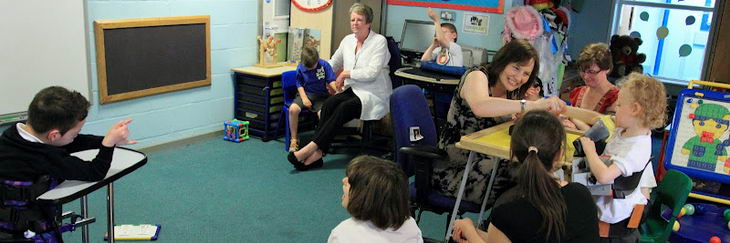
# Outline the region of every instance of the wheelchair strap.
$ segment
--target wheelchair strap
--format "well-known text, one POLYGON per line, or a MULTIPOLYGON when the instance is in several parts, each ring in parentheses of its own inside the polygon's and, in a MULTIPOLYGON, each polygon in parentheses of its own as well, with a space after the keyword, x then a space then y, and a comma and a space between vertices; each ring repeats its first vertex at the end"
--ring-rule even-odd
POLYGON ((55 184, 50 178, 49 176, 43 176, 34 182, 23 181, 1 180, 0 187, 0 201, 3 203, 0 206, 23 206, 34 201, 37 197, 46 192, 55 184))
POLYGON ((47 213, 46 209, 34 203, 37 197, 49 190, 50 188, 55 186, 55 181, 48 176, 43 176, 34 182, 22 181, 4 180, 0 179, 0 219, 0 231, 12 234, 16 234, 21 233, 27 230, 31 230, 40 234, 53 230, 55 227, 52 214, 47 213))
POLYGON ((613 192, 613 198, 622 199, 632 192, 638 187, 643 173, 646 169, 651 160, 649 160, 641 171, 635 172, 630 175, 625 177, 621 176, 614 180, 613 186, 611 187, 613 192))

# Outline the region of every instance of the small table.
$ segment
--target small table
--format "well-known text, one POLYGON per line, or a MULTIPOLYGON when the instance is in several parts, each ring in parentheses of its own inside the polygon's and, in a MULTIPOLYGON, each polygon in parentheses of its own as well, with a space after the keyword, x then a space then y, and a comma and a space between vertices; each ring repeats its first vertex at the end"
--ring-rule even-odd
MULTIPOLYGON (((88 218, 88 211, 86 195, 104 186, 107 186, 107 208, 108 218, 107 222, 109 235, 109 242, 114 242, 114 229, 113 186, 112 182, 130 173, 147 163, 147 157, 143 153, 127 148, 116 147, 113 156, 110 168, 105 178, 99 181, 90 182, 90 181, 67 180, 37 198, 39 203, 58 204, 66 203, 81 198, 81 213, 84 218, 88 218)), ((95 158, 98 153, 99 149, 93 149, 74 153, 72 155, 87 161, 95 158)), ((88 232, 88 224, 82 227, 82 239, 84 243, 87 243, 89 239, 88 232)))
POLYGON ((414 84, 419 86, 423 88, 429 89, 441 92, 453 93, 453 91, 459 83, 460 77, 451 75, 443 74, 438 73, 434 72, 423 71, 418 68, 414 67, 404 67, 399 69, 394 72, 395 75, 404 78, 404 83, 414 84))
MULTIPOLYGON (((463 196, 469 171, 473 164, 477 153, 494 156, 506 159, 510 159, 510 147, 511 137, 509 133, 509 129, 515 122, 510 121, 461 137, 460 141, 456 143, 456 147, 470 151, 457 196, 456 203, 447 230, 446 239, 450 238, 453 226, 461 200, 463 196)), ((477 228, 481 224, 483 212, 485 211, 487 200, 491 192, 497 169, 499 163, 495 163, 491 173, 486 193, 483 200, 477 223, 477 228)), ((578 131, 566 129, 566 136, 567 148, 565 161, 570 161, 573 153, 575 149, 571 143, 583 134, 578 131)))

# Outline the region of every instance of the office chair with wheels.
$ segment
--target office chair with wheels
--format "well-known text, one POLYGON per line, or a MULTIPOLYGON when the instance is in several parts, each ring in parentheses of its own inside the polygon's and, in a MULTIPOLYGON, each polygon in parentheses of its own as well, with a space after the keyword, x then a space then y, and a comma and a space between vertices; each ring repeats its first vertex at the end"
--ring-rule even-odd
MULTIPOLYGON (((415 175, 415 180, 410 186, 410 195, 413 213, 419 211, 415 221, 419 222, 423 211, 429 211, 439 214, 447 213, 446 225, 448 226, 453 209, 456 203, 456 198, 439 194, 431 189, 432 161, 438 159, 447 159, 446 152, 437 148, 437 133, 427 102, 420 88, 415 85, 404 85, 394 90, 390 100, 390 105, 393 127, 393 133, 396 146, 395 151, 395 160, 409 177, 415 175)), ((480 205, 469 201, 462 201, 456 214, 460 215, 465 212, 480 213, 480 205)))
POLYGON ((692 187, 692 181, 687 175, 677 170, 670 170, 664 175, 663 179, 652 193, 647 216, 640 226, 640 231, 641 235, 640 242, 667 242, 672 230, 672 228, 681 210, 684 205, 692 187), (662 213, 666 207, 671 210, 671 216, 667 219, 662 217, 662 213))

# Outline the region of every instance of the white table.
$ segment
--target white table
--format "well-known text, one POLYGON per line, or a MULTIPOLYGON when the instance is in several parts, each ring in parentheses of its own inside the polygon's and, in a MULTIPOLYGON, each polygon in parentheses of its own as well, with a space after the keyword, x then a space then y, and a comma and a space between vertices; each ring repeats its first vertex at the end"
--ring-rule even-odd
MULTIPOLYGON (((37 197, 38 203, 63 204, 81 198, 81 214, 84 218, 88 218, 88 212, 86 195, 104 186, 107 186, 107 203, 109 242, 114 242, 114 224, 113 191, 113 186, 112 182, 130 173, 140 167, 147 163, 147 159, 146 155, 138 151, 126 148, 116 147, 114 152, 110 168, 106 176, 103 180, 91 182, 87 181, 67 180, 60 184, 55 188, 37 197)), ((72 155, 85 160, 89 161, 97 156, 99 149, 93 149, 74 153, 72 155)), ((88 224, 82 227, 82 239, 84 243, 87 243, 89 239, 88 232, 88 224)))

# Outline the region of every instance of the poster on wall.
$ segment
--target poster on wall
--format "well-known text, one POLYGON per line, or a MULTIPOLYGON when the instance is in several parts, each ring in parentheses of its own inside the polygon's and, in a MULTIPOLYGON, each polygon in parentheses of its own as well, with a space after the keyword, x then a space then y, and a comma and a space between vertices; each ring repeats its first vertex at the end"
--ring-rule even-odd
POLYGON ((393 5, 397 5, 414 6, 438 8, 453 9, 480 12, 494 13, 503 14, 504 0, 481 0, 477 1, 471 0, 388 0, 387 3, 393 5))
POLYGON ((489 16, 486 15, 482 15, 466 13, 464 15, 464 20, 462 32, 466 32, 480 34, 486 34, 488 31, 489 20, 489 16))

